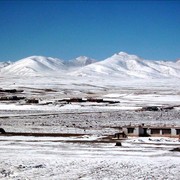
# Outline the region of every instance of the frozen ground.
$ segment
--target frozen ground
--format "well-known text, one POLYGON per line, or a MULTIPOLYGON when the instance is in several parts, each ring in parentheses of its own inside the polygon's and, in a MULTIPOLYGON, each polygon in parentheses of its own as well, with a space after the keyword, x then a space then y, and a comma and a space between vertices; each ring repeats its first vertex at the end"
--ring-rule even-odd
POLYGON ((164 126, 165 125, 169 126, 173 125, 180 126, 180 111, 176 110, 150 112, 152 111, 142 111, 144 112, 139 111, 137 112, 133 110, 125 111, 126 110, 117 111, 89 112, 76 112, 66 113, 50 111, 18 111, 12 111, 5 110, 7 111, 1 111, 0 122, 2 127, 7 131, 14 132, 41 132, 45 133, 49 132, 54 133, 52 132, 61 133, 78 133, 83 134, 81 133, 100 135, 111 135, 119 131, 119 127, 123 125, 134 124, 138 125, 142 123, 146 124, 151 126, 156 125, 164 126))
POLYGON ((56 180, 60 179, 64 180, 69 179, 113 179, 111 180, 120 179, 124 180, 133 179, 156 179, 160 180, 164 179, 171 180, 178 180, 180 176, 180 170, 179 152, 174 152, 168 151, 180 144, 177 139, 159 138, 151 138, 151 144, 147 138, 131 139, 122 143, 122 147, 118 147, 113 143, 96 143, 90 142, 97 137, 85 136, 86 137, 74 138, 50 138, 30 137, 26 138, 22 137, 0 137, 0 152, 1 156, 0 161, 1 164, 0 169, 0 178, 4 180, 9 179, 21 180, 26 179, 43 179, 56 180), (79 141, 86 140, 83 144, 79 141), (146 144, 138 144, 144 142, 146 144), (66 142, 71 139, 71 142, 66 142))
POLYGON ((23 102, 13 103, 6 103, 0 104, 0 110, 7 110, 11 109, 18 110, 43 110, 62 111, 66 110, 85 111, 100 109, 99 111, 105 109, 107 110, 112 109, 135 109, 143 106, 152 105, 162 106, 175 105, 180 105, 180 81, 178 78, 164 79, 133 79, 135 78, 124 79, 114 76, 111 79, 107 76, 101 76, 79 77, 67 75, 67 76, 60 75, 58 76, 42 76, 36 77, 32 76, 28 77, 2 76, 0 78, 0 87, 6 89, 16 89, 23 90, 23 92, 15 94, 18 96, 23 96, 27 98, 34 98, 39 99, 41 105, 37 106, 18 106, 24 103, 23 102), (83 104, 63 105, 57 102, 63 98, 71 98, 69 97, 90 98, 88 97, 98 98, 102 98, 108 100, 113 100, 120 101, 120 103, 115 105, 99 104, 101 105, 93 104, 83 104), (48 106, 44 106, 45 103, 48 103, 48 106))
MULTIPOLYGON (((106 143, 94 142, 94 140, 102 136, 111 135, 119 131, 118 127, 127 124, 138 124, 143 123, 149 125, 173 125, 180 126, 180 110, 177 106, 174 110, 160 111, 134 111, 143 106, 151 105, 164 106, 176 106, 180 105, 180 83, 179 79, 150 79, 146 80, 128 79, 120 79, 116 76, 111 79, 105 79, 108 77, 77 77, 72 76, 60 77, 20 77, 2 76, 0 79, 0 87, 6 89, 20 89, 25 91, 14 95, 30 98, 35 98, 40 100, 40 104, 36 105, 30 104, 26 105, 24 101, 0 102, 0 127, 10 132, 36 132, 67 133, 77 133, 86 134, 85 137, 74 138, 70 137, 66 139, 62 137, 56 138, 24 137, 14 137, 0 136, 0 179, 8 180, 11 179, 20 180, 27 179, 34 180, 85 179, 121 179, 125 180, 134 179, 157 179, 178 180, 180 176, 180 153, 168 151, 176 147, 180 146, 176 139, 156 139, 152 140, 144 139, 130 139, 122 143, 123 147, 116 147, 114 142, 106 143), (115 104, 82 103, 60 104, 57 100, 68 97, 87 97, 102 98, 121 101, 115 104)), ((6 94, 10 96, 15 94, 6 94)))

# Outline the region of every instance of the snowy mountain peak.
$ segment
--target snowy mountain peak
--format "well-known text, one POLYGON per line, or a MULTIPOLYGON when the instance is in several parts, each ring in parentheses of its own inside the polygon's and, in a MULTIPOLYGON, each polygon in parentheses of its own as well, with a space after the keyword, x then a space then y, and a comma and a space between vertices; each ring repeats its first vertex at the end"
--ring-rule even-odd
POLYGON ((127 53, 122 51, 116 54, 121 55, 126 56, 130 54, 127 53))
POLYGON ((62 60, 55 58, 40 56, 31 56, 26 58, 25 58, 15 62, 1 69, 1 73, 2 72, 6 74, 24 75, 26 74, 33 75, 44 73, 46 74, 47 73, 59 70, 64 70, 65 68, 64 64, 63 64, 62 60))
POLYGON ((84 60, 91 59, 89 57, 85 56, 80 56, 75 59, 82 61, 80 60, 84 60))
POLYGON ((136 78, 159 78, 163 77, 167 78, 174 77, 180 78, 180 62, 179 58, 176 62, 156 61, 150 61, 139 58, 138 56, 129 54, 125 52, 119 52, 104 60, 98 62, 91 58, 84 56, 80 56, 74 59, 68 61, 64 61, 57 58, 48 57, 40 56, 31 56, 20 60, 10 64, 0 64, 0 73, 4 74, 17 75, 47 75, 68 74, 82 76, 102 76, 107 75, 110 77, 116 76, 115 77, 127 78, 131 77, 136 78))
POLYGON ((75 60, 83 65, 87 65, 95 62, 97 61, 93 59, 85 56, 80 56, 75 59, 75 60))
POLYGON ((132 55, 125 52, 120 52, 115 54, 110 58, 113 58, 121 60, 141 60, 141 58, 135 55, 132 55))
POLYGON ((85 56, 80 56, 76 58, 68 61, 65 63, 70 67, 82 67, 96 62, 97 61, 93 59, 85 56))
POLYGON ((110 57, 104 60, 90 65, 83 68, 76 72, 77 75, 85 76, 92 75, 107 75, 111 77, 113 76, 117 76, 123 78, 129 77, 138 78, 161 78, 168 77, 166 78, 173 77, 180 77, 180 67, 178 67, 176 63, 171 62, 155 61, 150 61, 142 59, 135 55, 131 55, 124 52, 119 52, 121 53, 117 53, 110 57))

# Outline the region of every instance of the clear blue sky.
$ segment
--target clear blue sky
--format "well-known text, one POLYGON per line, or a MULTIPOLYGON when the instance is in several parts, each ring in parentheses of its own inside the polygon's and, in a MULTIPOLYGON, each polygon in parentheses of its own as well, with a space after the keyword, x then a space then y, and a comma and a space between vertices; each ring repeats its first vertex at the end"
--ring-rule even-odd
POLYGON ((71 59, 81 55, 85 55, 98 60, 104 59, 117 52, 124 51, 131 54, 135 54, 146 59, 165 60, 175 60, 180 57, 180 1, 174 1, 170 0, 166 1, 103 1, 89 1, 30 1, 0 0, 0 61, 16 60, 33 55, 39 55, 55 57, 63 59, 71 59))

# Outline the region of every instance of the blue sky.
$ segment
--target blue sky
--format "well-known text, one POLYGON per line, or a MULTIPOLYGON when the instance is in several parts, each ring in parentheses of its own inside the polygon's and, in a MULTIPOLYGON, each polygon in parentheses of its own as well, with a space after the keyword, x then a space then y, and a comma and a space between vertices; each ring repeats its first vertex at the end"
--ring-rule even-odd
POLYGON ((104 59, 118 52, 123 51, 131 54, 135 54, 145 59, 166 60, 175 60, 180 58, 180 1, 117 1, 69 1, 7 1, 0 0, 0 61, 16 60, 33 55, 39 55, 55 57, 63 59, 71 59, 79 56, 84 55, 100 60, 104 59))

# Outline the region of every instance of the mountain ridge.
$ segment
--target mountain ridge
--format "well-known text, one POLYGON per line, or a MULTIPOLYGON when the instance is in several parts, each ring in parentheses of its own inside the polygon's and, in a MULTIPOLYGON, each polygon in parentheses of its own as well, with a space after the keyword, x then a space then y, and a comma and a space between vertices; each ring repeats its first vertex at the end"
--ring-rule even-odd
POLYGON ((95 61, 97 60, 84 56, 80 56, 74 59, 67 61, 61 59, 49 57, 39 56, 31 56, 9 64, 4 67, 2 65, 0 70, 1 74, 20 75, 35 75, 52 74, 56 74, 60 73, 78 76, 100 76, 104 75, 111 76, 116 75, 114 76, 124 77, 147 78, 168 78, 173 77, 180 78, 180 62, 179 60, 175 62, 169 61, 158 61, 146 60, 135 55, 130 54, 123 52, 119 52, 105 59, 100 61, 95 61))

